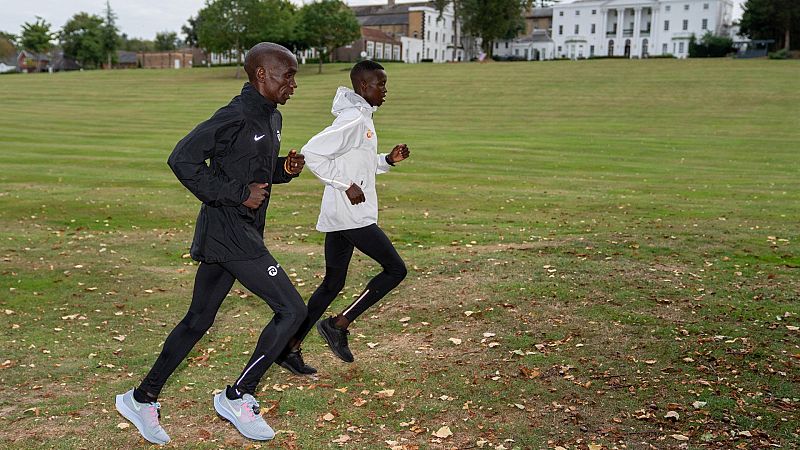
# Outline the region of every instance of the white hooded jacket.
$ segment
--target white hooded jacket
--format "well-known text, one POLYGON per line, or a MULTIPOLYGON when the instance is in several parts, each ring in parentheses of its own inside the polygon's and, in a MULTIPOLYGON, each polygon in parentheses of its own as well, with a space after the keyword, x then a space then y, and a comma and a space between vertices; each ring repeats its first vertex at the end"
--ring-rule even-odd
POLYGON ((317 227, 320 232, 328 232, 359 228, 377 223, 378 207, 375 179, 376 174, 385 173, 391 167, 386 160, 386 154, 377 154, 378 140, 371 114, 378 108, 372 106, 362 97, 349 88, 339 87, 333 100, 331 113, 336 117, 332 124, 316 135, 300 150, 305 157, 306 167, 325 184, 317 227), (363 190, 366 201, 356 205, 352 205, 345 192, 354 182, 363 190))

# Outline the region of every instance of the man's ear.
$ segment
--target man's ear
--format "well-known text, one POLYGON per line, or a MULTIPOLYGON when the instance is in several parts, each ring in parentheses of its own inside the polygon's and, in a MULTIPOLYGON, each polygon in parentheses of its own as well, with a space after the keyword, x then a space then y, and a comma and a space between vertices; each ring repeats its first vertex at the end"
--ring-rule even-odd
POLYGON ((255 78, 260 82, 266 82, 267 75, 266 70, 263 66, 259 66, 256 70, 255 78))

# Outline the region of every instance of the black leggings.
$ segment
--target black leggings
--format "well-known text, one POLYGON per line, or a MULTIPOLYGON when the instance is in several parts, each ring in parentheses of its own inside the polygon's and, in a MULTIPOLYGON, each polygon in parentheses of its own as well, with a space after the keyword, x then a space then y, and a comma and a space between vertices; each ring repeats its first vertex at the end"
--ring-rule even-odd
POLYGON ((274 312, 274 316, 262 332, 250 360, 233 386, 241 395, 245 393, 254 394, 260 380, 306 318, 306 306, 285 272, 269 253, 255 260, 233 261, 211 264, 201 263, 196 274, 193 296, 189 311, 168 336, 159 355, 152 368, 139 387, 154 402, 169 377, 190 352, 194 346, 211 326, 223 301, 236 279, 249 290, 263 299, 274 312))
POLYGON ((326 274, 321 284, 312 295, 308 303, 308 316, 294 337, 301 342, 344 287, 348 268, 355 247, 380 264, 384 270, 369 281, 365 289, 350 306, 341 313, 351 322, 398 285, 407 276, 407 270, 403 261, 386 235, 375 223, 363 228, 326 233, 325 246, 326 274))

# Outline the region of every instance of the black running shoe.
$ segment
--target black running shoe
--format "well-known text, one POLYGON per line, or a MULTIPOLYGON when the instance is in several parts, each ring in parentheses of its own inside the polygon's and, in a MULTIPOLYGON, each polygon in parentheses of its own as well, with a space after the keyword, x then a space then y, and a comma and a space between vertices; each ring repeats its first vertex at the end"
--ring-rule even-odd
POLYGON ((302 356, 301 350, 296 350, 298 351, 289 352, 282 356, 277 360, 277 364, 296 375, 311 375, 317 373, 317 369, 313 367, 306 365, 302 356))
POLYGON ((317 329, 318 331, 334 354, 343 361, 350 363, 354 361, 353 356, 348 346, 348 340, 349 330, 342 330, 335 327, 333 317, 317 322, 317 329))

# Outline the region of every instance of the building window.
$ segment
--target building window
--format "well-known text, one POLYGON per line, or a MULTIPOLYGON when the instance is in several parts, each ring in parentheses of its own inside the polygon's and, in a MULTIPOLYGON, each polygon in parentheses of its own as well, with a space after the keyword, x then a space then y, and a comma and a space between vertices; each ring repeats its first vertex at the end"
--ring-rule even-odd
POLYGON ((438 59, 438 49, 435 49, 434 54, 434 58, 435 60, 438 59))
POLYGON ((591 24, 591 34, 595 34, 596 32, 596 24, 591 24))
POLYGON ((563 25, 559 25, 558 33, 559 35, 563 35, 563 25))
POLYGON ((679 45, 679 53, 682 54, 684 53, 684 42, 680 42, 679 45))
POLYGON ((375 59, 379 59, 383 58, 383 43, 381 42, 376 42, 375 47, 375 59))
POLYGON ((703 8, 704 10, 708 10, 709 8, 709 3, 704 3, 703 8))
POLYGON ((435 32, 434 42, 438 42, 438 32, 435 32))
POLYGON ((689 4, 685 4, 684 6, 684 10, 687 11, 690 9, 690 5, 689 4))
POLYGON ((427 33, 427 40, 430 41, 430 29, 427 33))
POLYGON ((426 59, 430 59, 430 48, 429 48, 427 49, 426 50, 426 59))
POLYGON ((519 49, 517 48, 514 49, 514 54, 515 56, 519 56, 519 49))
POLYGON ((372 41, 367 41, 366 47, 367 53, 367 58, 373 58, 374 52, 374 42, 372 41))
POLYGON ((508 49, 509 47, 509 43, 507 40, 505 43, 505 48, 508 49))
POLYGON ((688 30, 688 19, 684 19, 683 21, 683 25, 682 29, 685 31, 688 30))
POLYGON ((564 11, 559 11, 559 16, 562 17, 564 16, 564 11))
POLYGON ((418 38, 418 33, 419 32, 415 31, 413 33, 413 38, 418 38))
POLYGON ((593 45, 591 45, 589 50, 590 52, 589 56, 592 57, 594 56, 595 50, 595 46, 593 45))
POLYGON ((579 26, 577 23, 574 27, 574 33, 575 35, 579 34, 579 26))
POLYGON ((665 20, 664 25, 664 31, 669 31, 669 20, 665 20))
POLYGON ((665 7, 665 11, 668 12, 671 10, 671 5, 666 5, 665 7))
POLYGON ((666 55, 668 52, 668 44, 664 43, 662 47, 662 54, 666 55))
POLYGON ((393 59, 392 58, 392 50, 393 46, 392 45, 387 43, 384 47, 384 59, 389 60, 393 59))
POLYGON ((579 16, 580 14, 580 10, 576 10, 575 12, 575 16, 579 16))
POLYGON ((497 42, 495 42, 495 50, 499 49, 499 43, 497 42))
POLYGON ((708 28, 708 19, 702 19, 702 28, 703 30, 707 30, 708 28))
POLYGON ((592 15, 596 15, 596 9, 593 9, 591 12, 592 15))
POLYGON ((559 54, 562 52, 562 47, 560 46, 559 45, 557 50, 559 54))

